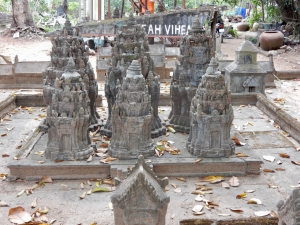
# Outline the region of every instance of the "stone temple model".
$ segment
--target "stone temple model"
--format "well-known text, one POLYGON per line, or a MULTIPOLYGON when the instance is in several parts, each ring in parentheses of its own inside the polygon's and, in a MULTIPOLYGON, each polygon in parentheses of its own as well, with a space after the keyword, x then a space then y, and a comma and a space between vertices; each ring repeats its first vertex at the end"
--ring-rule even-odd
POLYGON ((153 156, 154 152, 154 146, 151 137, 151 127, 153 119, 151 103, 151 97, 145 79, 142 74, 140 66, 137 60, 133 60, 127 71, 126 77, 123 79, 123 83, 116 88, 119 88, 115 103, 112 109, 112 136, 109 147, 109 154, 120 159, 127 159, 138 158, 139 154, 145 157, 153 156))
POLYGON ((160 85, 159 76, 154 71, 155 68, 154 63, 150 55, 147 35, 141 26, 136 23, 135 19, 131 13, 129 18, 122 27, 120 27, 116 34, 116 38, 113 44, 112 51, 111 65, 108 67, 105 85, 105 95, 107 99, 109 116, 105 125, 101 129, 101 134, 111 137, 112 135, 112 126, 111 128, 112 120, 112 108, 115 103, 118 91, 117 84, 122 84, 126 74, 127 69, 133 60, 138 60, 141 64, 141 71, 147 83, 151 97, 151 103, 153 110, 153 119, 151 131, 151 137, 157 137, 165 133, 165 126, 164 128, 158 114, 158 104, 160 92, 160 85))
POLYGON ((168 178, 159 179, 154 173, 149 165, 144 160, 143 156, 139 156, 138 161, 126 179, 119 183, 119 180, 115 179, 115 183, 118 183, 118 187, 111 197, 111 201, 113 205, 114 215, 114 225, 165 225, 166 223, 166 216, 168 205, 170 201, 170 197, 166 195, 165 188, 169 182, 168 178))
POLYGON ((181 39, 180 48, 180 55, 179 57, 180 65, 177 64, 174 74, 171 80, 170 92, 172 100, 172 109, 169 116, 170 122, 169 120, 170 125, 173 125, 176 131, 188 133, 190 132, 190 119, 189 114, 191 101, 195 94, 202 77, 203 76, 211 58, 214 54, 213 47, 213 40, 211 36, 206 34, 206 31, 202 27, 197 16, 193 20, 192 27, 188 30, 188 34, 181 39))
POLYGON ((95 148, 91 146, 88 129, 89 127, 90 107, 89 106, 90 102, 86 88, 89 88, 83 82, 80 74, 76 71, 75 64, 72 57, 70 57, 64 73, 60 77, 55 79, 54 89, 49 86, 44 86, 44 90, 48 91, 52 90, 52 99, 50 103, 47 107, 47 115, 46 122, 49 126, 48 131, 48 141, 45 155, 47 159, 56 160, 80 160, 88 158, 90 154, 94 152, 95 148))
POLYGON ((187 149, 192 154, 199 157, 228 157, 234 154, 235 146, 230 136, 231 123, 232 123, 234 116, 232 107, 230 103, 231 101, 231 95, 226 86, 224 77, 218 69, 218 64, 215 58, 212 58, 206 73, 202 78, 202 80, 192 101, 190 109, 191 125, 189 137, 187 143, 187 149))
POLYGON ((46 157, 54 160, 59 159, 66 160, 83 159, 87 158, 93 149, 90 145, 90 139, 88 135, 88 129, 98 125, 98 120, 99 116, 96 110, 96 100, 98 93, 98 87, 91 64, 88 57, 88 48, 86 48, 78 28, 73 29, 66 23, 62 34, 50 39, 53 45, 51 55, 51 62, 49 67, 43 72, 44 80, 44 85, 43 92, 44 100, 47 106, 47 117, 44 125, 48 131, 48 140, 46 152, 46 157))
POLYGON ((44 86, 48 86, 53 88, 44 88, 44 99, 47 105, 50 105, 52 99, 52 95, 55 83, 57 82, 56 78, 60 79, 64 71, 70 57, 72 57, 75 63, 75 67, 77 72, 79 73, 88 93, 88 96, 90 100, 90 109, 89 122, 90 126, 98 126, 98 120, 100 117, 96 110, 96 99, 98 95, 98 87, 93 68, 89 60, 89 48, 85 46, 85 44, 81 36, 80 32, 78 28, 71 28, 70 24, 66 23, 62 34, 55 37, 51 37, 52 46, 51 59, 51 63, 49 67, 43 72, 44 80, 44 86))

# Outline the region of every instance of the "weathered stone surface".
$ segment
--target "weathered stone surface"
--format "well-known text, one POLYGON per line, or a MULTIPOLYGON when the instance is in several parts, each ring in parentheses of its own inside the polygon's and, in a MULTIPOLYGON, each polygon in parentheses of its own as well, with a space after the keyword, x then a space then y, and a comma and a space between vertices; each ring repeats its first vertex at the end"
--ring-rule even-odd
POLYGON ((180 65, 177 64, 173 77, 172 77, 170 90, 172 99, 172 110, 169 116, 170 120, 170 124, 174 126, 176 130, 183 132, 189 133, 190 129, 190 119, 189 114, 191 101, 195 94, 202 77, 211 58, 214 54, 213 49, 213 40, 211 36, 206 33, 202 26, 206 19, 208 14, 203 13, 201 18, 195 16, 192 27, 189 31, 189 34, 181 39, 180 48, 181 57, 179 57, 180 65), (202 24, 199 24, 201 20, 202 24))
MULTIPOLYGON (((59 83, 59 80, 64 72, 70 56, 72 57, 75 63, 76 72, 78 72, 85 86, 85 90, 87 90, 90 101, 89 109, 90 113, 89 120, 90 125, 97 125, 98 123, 99 116, 96 110, 96 99, 98 95, 98 86, 95 77, 93 69, 89 60, 89 49, 85 47, 85 45, 78 28, 73 29, 67 25, 63 32, 63 34, 56 37, 51 37, 51 41, 53 45, 51 55, 51 63, 49 67, 43 72, 44 78, 44 85, 53 87, 59 83)), ((47 105, 51 104, 52 98, 52 89, 45 89, 44 92, 44 99, 47 105)))
POLYGON ((137 24, 132 14, 128 20, 127 19, 126 25, 121 26, 118 31, 116 37, 116 41, 113 43, 111 65, 108 69, 105 85, 105 94, 107 99, 109 116, 107 122, 104 127, 101 128, 101 134, 108 136, 112 136, 112 130, 111 126, 112 122, 112 108, 115 103, 118 92, 118 83, 122 85, 128 67, 133 60, 138 60, 141 64, 141 72, 143 76, 148 84, 151 97, 151 103, 153 110, 153 119, 151 131, 151 136, 156 137, 161 135, 165 132, 165 128, 163 127, 160 119, 158 116, 158 105, 160 90, 159 85, 160 87, 159 76, 153 71, 155 70, 154 63, 150 55, 148 41, 148 37, 141 26, 137 24))
POLYGON ((256 92, 264 93, 265 87, 265 77, 268 73, 260 67, 257 63, 257 49, 250 41, 246 40, 236 49, 236 56, 235 61, 229 64, 225 69, 225 79, 227 84, 227 88, 233 93, 256 92))
POLYGON ((277 203, 277 206, 279 218, 279 225, 285 225, 289 224, 294 225, 300 225, 300 190, 298 189, 294 189, 291 196, 285 201, 282 200, 277 203))
POLYGON ((90 102, 85 84, 82 82, 81 75, 76 72, 75 64, 71 56, 65 70, 60 79, 56 78, 54 87, 48 86, 44 86, 44 92, 48 93, 52 92, 52 98, 50 103, 47 108, 47 115, 46 122, 49 127, 48 130, 48 141, 45 156, 48 158, 54 160, 75 160, 88 158, 90 154, 94 151, 94 148, 90 146, 91 142, 88 132, 90 112, 89 106, 90 102))
POLYGON ((115 225, 134 225, 138 224, 157 225, 165 225, 165 217, 167 212, 167 208, 170 198, 165 194, 164 190, 168 182, 167 178, 161 179, 163 180, 158 179, 149 166, 145 163, 144 159, 141 155, 128 178, 123 181, 117 188, 111 198, 113 204, 115 223, 115 225))
POLYGON ((218 65, 215 58, 212 58, 205 74, 202 78, 202 80, 198 87, 195 97, 192 100, 190 111, 191 123, 191 129, 187 143, 187 148, 190 153, 196 156, 203 157, 228 157, 234 154, 234 146, 235 146, 230 137, 230 130, 234 115, 232 107, 230 103, 231 101, 231 94, 225 86, 225 79, 221 72, 217 70, 218 65))
MULTIPOLYGON (((109 148, 109 154, 120 159, 138 158, 139 154, 147 157, 154 155, 154 148, 151 136, 151 129, 153 120, 153 116, 151 104, 151 99, 145 79, 141 72, 141 68, 137 60, 133 60, 129 68, 128 68, 126 76, 122 84, 117 86, 118 92, 115 103, 112 108, 112 136, 109 148)), ((151 83, 149 84, 151 89, 151 83)))

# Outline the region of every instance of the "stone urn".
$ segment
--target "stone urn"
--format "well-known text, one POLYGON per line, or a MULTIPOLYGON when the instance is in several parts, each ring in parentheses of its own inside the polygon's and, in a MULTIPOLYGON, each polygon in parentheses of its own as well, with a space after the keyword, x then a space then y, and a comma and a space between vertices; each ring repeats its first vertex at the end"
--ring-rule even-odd
POLYGON ((266 31, 261 34, 259 39, 261 48, 266 51, 275 50, 279 49, 283 44, 284 36, 280 31, 266 31))
POLYGON ((250 28, 249 24, 244 22, 241 22, 237 24, 236 29, 239 31, 248 31, 250 28))
POLYGON ((256 31, 254 32, 258 31, 259 25, 259 23, 258 22, 254 22, 253 25, 252 29, 253 27, 253 31, 256 31))

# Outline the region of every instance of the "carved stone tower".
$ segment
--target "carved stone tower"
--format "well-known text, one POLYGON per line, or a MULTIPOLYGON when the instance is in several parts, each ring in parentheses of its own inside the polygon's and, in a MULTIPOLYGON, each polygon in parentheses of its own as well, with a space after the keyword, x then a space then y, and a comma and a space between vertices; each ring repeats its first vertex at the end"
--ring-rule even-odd
POLYGON ((170 125, 174 125, 175 130, 182 132, 190 133, 190 119, 189 114, 191 101, 195 94, 202 77, 203 76, 211 58, 214 54, 213 49, 213 40, 211 36, 206 34, 206 31, 201 27, 200 20, 205 22, 207 15, 203 14, 200 19, 197 15, 193 20, 192 26, 187 35, 181 39, 180 48, 180 58, 179 56, 180 65, 177 65, 171 81, 170 91, 172 99, 172 110, 169 116, 170 120, 170 125))
POLYGON ((221 72, 217 70, 218 65, 214 57, 212 58, 205 74, 202 78, 202 80, 192 101, 190 109, 191 125, 191 129, 187 143, 187 148, 190 153, 196 156, 203 157, 228 157, 234 154, 235 145, 234 144, 230 137, 230 132, 231 124, 234 118, 233 111, 231 104, 231 94, 228 90, 225 83, 225 79, 221 72))
POLYGON ((165 218, 170 197, 166 195, 164 190, 169 182, 168 178, 160 179, 154 174, 149 165, 145 163, 143 156, 139 156, 138 160, 130 175, 121 183, 119 185, 111 198, 114 211, 115 225, 135 225, 139 224, 156 225, 165 225, 165 218))
POLYGON ((151 103, 151 97, 148 90, 148 87, 142 74, 140 66, 137 60, 133 60, 127 71, 127 74, 122 85, 118 85, 118 92, 115 103, 112 109, 112 136, 109 148, 109 154, 120 159, 138 158, 139 154, 145 157, 153 156, 154 152, 153 143, 151 137, 151 129, 153 118, 151 103))
POLYGON ((157 137, 165 133, 165 129, 162 125, 161 121, 158 115, 158 105, 160 90, 159 76, 154 71, 155 68, 154 63, 150 55, 148 41, 148 37, 141 25, 138 25, 135 20, 131 12, 129 19, 125 22, 126 24, 119 28, 117 32, 115 42, 113 43, 112 52, 111 66, 108 68, 105 85, 105 95, 107 99, 109 116, 105 126, 101 128, 101 134, 108 136, 112 136, 112 130, 111 126, 113 121, 111 116, 112 108, 115 103, 118 92, 117 85, 118 81, 121 85, 125 77, 127 69, 133 60, 138 60, 141 64, 141 71, 143 76, 148 84, 151 97, 151 103, 153 110, 153 117, 154 115, 151 131, 151 137, 157 137))
POLYGON ((88 133, 90 110, 89 106, 90 102, 85 84, 82 82, 81 75, 76 71, 75 64, 72 57, 69 60, 64 73, 63 73, 60 78, 55 78, 54 89, 49 86, 44 86, 44 92, 52 92, 52 98, 50 103, 47 108, 47 116, 46 121, 49 127, 48 130, 48 139, 45 157, 52 160, 75 160, 86 159, 94 150, 94 148, 90 146, 91 142, 88 133))
MULTIPOLYGON (((68 62, 70 57, 72 57, 75 63, 75 68, 76 72, 80 74, 80 76, 83 81, 90 100, 90 106, 89 124, 94 126, 98 124, 98 119, 100 118, 96 110, 96 99, 98 95, 98 86, 95 77, 93 69, 89 60, 89 49, 85 47, 85 45, 80 33, 79 28, 72 28, 65 23, 65 27, 61 35, 59 35, 56 37, 51 37, 52 46, 51 59, 51 63, 49 67, 43 72, 44 80, 44 85, 54 88, 54 83, 56 82, 56 78, 60 79, 65 70, 65 68, 68 62)), ((43 93, 44 99, 47 105, 50 105, 52 100, 52 94, 53 90, 50 88, 46 88, 43 93)))

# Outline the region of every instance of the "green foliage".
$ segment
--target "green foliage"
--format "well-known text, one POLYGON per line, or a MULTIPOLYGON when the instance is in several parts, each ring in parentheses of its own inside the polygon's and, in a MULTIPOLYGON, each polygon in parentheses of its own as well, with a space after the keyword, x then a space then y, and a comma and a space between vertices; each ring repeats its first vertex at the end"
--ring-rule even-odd
POLYGON ((12 6, 11 1, 7 0, 0 0, 0 12, 2 12, 11 13, 12 11, 12 6))
POLYGON ((237 38, 239 37, 239 35, 237 31, 237 30, 232 28, 232 30, 231 28, 228 32, 228 34, 232 35, 232 37, 237 38))
POLYGON ((258 43, 257 42, 257 38, 251 37, 247 39, 254 44, 258 43))
POLYGON ((248 17, 247 21, 249 24, 251 28, 255 22, 260 22, 262 18, 262 12, 258 12, 260 13, 253 13, 248 17))

